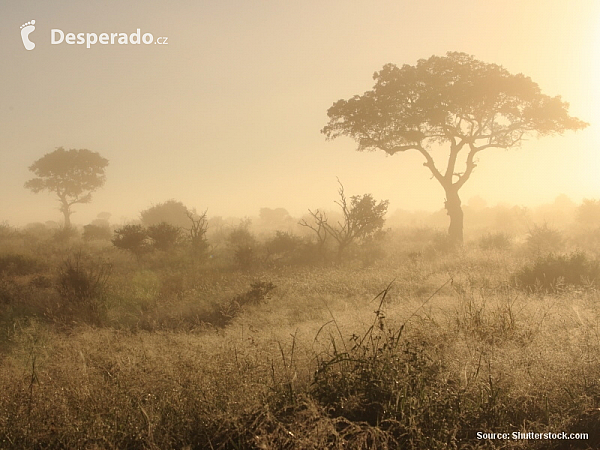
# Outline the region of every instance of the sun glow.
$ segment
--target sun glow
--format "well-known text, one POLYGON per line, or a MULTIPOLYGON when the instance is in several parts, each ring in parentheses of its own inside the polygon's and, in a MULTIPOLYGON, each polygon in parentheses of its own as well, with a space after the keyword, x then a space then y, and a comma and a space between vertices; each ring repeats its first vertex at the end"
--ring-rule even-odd
POLYGON ((585 167, 581 180, 582 189, 586 191, 586 197, 600 198, 600 89, 598 85, 600 78, 600 9, 593 20, 589 22, 591 26, 590 33, 591 37, 588 48, 582 51, 587 58, 587 63, 583 69, 589 73, 582 73, 581 88, 592 87, 589 92, 581 93, 587 99, 582 112, 587 117, 580 117, 591 125, 582 132, 582 144, 586 147, 583 153, 585 159, 582 163, 582 167, 585 167))

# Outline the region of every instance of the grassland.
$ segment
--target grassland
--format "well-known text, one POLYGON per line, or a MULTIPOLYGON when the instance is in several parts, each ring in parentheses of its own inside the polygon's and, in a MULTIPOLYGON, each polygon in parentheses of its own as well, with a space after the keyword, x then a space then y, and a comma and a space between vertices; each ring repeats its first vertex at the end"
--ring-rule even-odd
POLYGON ((4 264, 0 279, 0 448, 163 449, 539 449, 600 448, 600 295, 593 280, 575 285, 557 283, 554 289, 522 289, 512 281, 529 260, 517 247, 483 250, 473 243, 453 252, 431 250, 410 251, 396 234, 385 243, 385 255, 372 262, 353 258, 342 264, 261 264, 243 271, 218 261, 198 264, 179 253, 155 253, 138 260, 110 246, 73 240, 61 245, 34 244, 14 238, 4 240, 0 255, 4 264), (477 432, 518 433, 587 433, 587 440, 478 439, 477 432))

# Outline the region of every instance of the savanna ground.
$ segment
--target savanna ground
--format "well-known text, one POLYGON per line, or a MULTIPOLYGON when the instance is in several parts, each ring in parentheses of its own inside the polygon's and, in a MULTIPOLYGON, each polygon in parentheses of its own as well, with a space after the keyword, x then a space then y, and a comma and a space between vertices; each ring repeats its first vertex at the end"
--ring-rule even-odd
POLYGON ((547 254, 536 260, 527 244, 511 244, 502 234, 468 242, 459 250, 451 251, 427 229, 388 232, 377 247, 349 254, 341 263, 266 258, 241 270, 224 255, 198 263, 180 249, 135 257, 105 242, 85 242, 76 237, 60 242, 30 238, 5 226, 0 255, 0 448, 8 449, 36 448, 127 449, 555 449, 600 448, 600 296, 594 277, 598 270, 593 254, 573 253, 547 254), (476 432, 517 433, 588 433, 586 440, 479 440, 476 432))

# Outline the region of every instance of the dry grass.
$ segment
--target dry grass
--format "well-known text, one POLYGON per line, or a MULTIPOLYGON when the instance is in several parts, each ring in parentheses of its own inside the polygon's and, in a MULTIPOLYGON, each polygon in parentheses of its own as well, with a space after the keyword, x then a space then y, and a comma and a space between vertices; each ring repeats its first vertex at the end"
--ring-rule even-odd
POLYGON ((30 274, 2 279, 4 321, 0 381, 0 448, 215 449, 302 449, 593 448, 600 445, 600 303, 600 295, 593 288, 572 288, 553 293, 527 293, 510 286, 510 276, 523 263, 509 252, 469 250, 456 254, 389 258, 366 268, 354 263, 337 267, 289 267, 242 273, 184 265, 175 258, 166 264, 139 264, 121 255, 112 258, 113 270, 102 295, 106 312, 101 322, 90 325, 81 316, 65 324, 49 306, 61 297, 54 287, 36 287, 30 274), (476 431, 588 432, 590 440, 566 442, 477 440, 476 431), (277 286, 260 301, 242 301, 257 281, 277 286), (211 314, 234 301, 240 306, 226 323, 210 323, 211 314), (20 301, 29 306, 23 310, 15 307, 20 301))

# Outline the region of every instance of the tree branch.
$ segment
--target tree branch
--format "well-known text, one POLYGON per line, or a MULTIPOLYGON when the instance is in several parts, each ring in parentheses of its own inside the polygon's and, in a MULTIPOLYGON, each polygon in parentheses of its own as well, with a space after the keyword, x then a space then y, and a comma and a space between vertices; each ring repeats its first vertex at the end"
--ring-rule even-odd
POLYGON ((468 156, 467 154, 466 167, 465 171, 462 175, 458 175, 458 181, 454 185, 457 191, 463 186, 470 177, 476 165, 474 161, 475 156, 481 149, 476 147, 471 143, 469 143, 470 150, 468 156))

